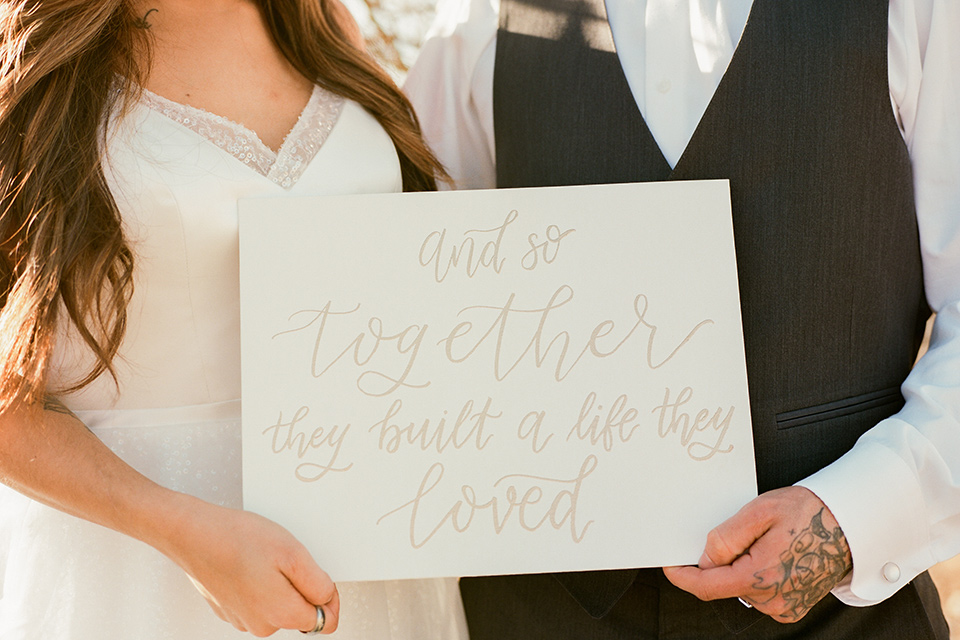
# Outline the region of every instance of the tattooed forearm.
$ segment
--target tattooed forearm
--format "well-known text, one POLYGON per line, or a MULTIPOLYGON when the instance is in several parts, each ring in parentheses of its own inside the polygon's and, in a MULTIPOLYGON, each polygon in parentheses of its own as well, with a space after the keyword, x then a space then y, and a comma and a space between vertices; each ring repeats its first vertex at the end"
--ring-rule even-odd
POLYGON ((794 537, 789 548, 781 554, 777 575, 766 572, 756 573, 757 582, 754 587, 772 592, 772 597, 780 596, 785 604, 785 610, 779 617, 792 622, 801 618, 841 580, 851 568, 852 564, 849 548, 844 535, 839 526, 829 530, 822 523, 823 508, 811 520, 809 526, 794 537))
POLYGON ((158 12, 158 9, 154 8, 150 8, 141 18, 136 19, 134 22, 134 26, 140 29, 149 29, 151 25, 149 24, 148 19, 151 13, 158 12))

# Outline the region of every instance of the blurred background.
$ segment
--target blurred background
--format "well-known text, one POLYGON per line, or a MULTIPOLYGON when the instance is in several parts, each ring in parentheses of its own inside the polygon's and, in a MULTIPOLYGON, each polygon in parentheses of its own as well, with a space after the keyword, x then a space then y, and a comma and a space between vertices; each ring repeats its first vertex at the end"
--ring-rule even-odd
MULTIPOLYGON (((369 51, 383 65, 398 84, 402 84, 408 70, 415 60, 420 46, 424 39, 435 14, 436 0, 343 0, 356 19, 366 40, 369 51)), ((960 640, 960 555, 931 569, 931 573, 940 591, 943 607, 951 629, 951 640, 960 640)))
POLYGON ((408 70, 416 58, 419 49, 434 17, 437 0, 341 0, 355 17, 366 40, 368 49, 377 60, 383 65, 398 84, 402 84, 408 70))

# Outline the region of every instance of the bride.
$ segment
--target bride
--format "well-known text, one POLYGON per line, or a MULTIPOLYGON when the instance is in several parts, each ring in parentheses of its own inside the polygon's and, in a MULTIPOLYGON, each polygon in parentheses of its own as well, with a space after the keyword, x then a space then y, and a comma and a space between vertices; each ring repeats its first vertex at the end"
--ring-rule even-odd
POLYGON ((355 28, 335 0, 16 0, 0 7, 0 411, 0 560, 0 640, 228 639, 246 631, 258 636, 337 630, 340 638, 459 638, 467 636, 454 580, 335 584, 286 529, 241 509, 239 414, 239 299, 236 206, 240 197, 337 194, 431 189, 443 171, 423 144, 408 102, 356 45, 355 28))

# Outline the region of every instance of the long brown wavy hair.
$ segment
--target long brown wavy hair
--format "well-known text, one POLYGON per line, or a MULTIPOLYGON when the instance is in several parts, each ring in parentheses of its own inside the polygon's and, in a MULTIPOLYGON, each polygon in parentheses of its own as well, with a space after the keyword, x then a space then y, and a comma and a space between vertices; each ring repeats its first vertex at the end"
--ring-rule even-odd
MULTIPOLYGON (((81 388, 105 372, 115 377, 113 362, 125 333, 127 308, 133 288, 134 257, 124 237, 120 215, 101 170, 106 117, 131 105, 148 72, 149 44, 126 0, 0 0, 0 412, 22 401, 35 402, 46 392, 48 367, 58 323, 70 322, 93 355, 93 366, 65 392, 81 388)), ((342 8, 325 0, 256 0, 278 47, 295 68, 309 80, 359 103, 374 115, 392 139, 400 157, 404 191, 432 190, 444 171, 421 139, 419 125, 409 102, 378 65, 349 41, 342 18, 342 8)))

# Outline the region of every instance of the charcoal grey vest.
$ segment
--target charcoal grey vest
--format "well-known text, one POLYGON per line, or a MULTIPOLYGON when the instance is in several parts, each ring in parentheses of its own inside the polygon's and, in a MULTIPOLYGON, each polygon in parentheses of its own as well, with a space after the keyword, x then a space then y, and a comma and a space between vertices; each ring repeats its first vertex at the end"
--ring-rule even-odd
MULTIPOLYGON (((846 452, 862 433, 903 406, 899 387, 913 364, 929 310, 925 303, 909 157, 892 113, 887 78, 887 0, 756 0, 730 67, 674 171, 664 159, 635 104, 616 55, 602 0, 502 0, 494 85, 494 112, 498 187, 727 178, 730 183, 759 489, 763 491, 788 485, 825 466, 846 452)), ((567 585, 591 613, 601 613, 622 590, 630 575, 613 573, 609 580, 567 585)))

